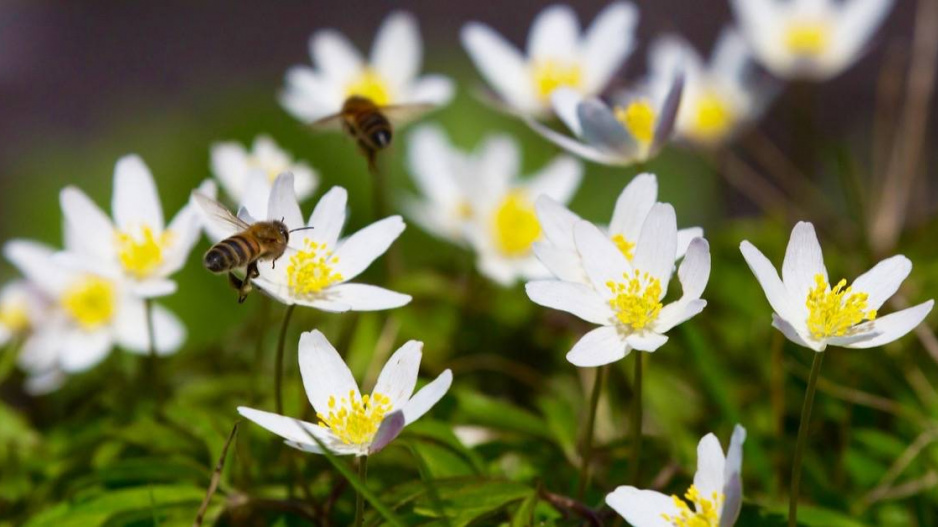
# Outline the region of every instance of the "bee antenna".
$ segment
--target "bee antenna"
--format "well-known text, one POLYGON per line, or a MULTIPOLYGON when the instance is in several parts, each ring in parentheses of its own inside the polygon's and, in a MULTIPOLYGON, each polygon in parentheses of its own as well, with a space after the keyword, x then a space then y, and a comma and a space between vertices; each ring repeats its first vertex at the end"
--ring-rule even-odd
POLYGON ((299 231, 314 229, 316 227, 310 226, 306 226, 308 227, 303 227, 290 230, 289 232, 291 233, 299 231))

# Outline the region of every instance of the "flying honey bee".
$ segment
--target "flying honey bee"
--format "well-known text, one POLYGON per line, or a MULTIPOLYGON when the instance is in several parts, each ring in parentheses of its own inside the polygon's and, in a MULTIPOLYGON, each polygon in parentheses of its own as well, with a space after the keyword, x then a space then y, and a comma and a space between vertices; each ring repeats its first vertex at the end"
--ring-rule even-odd
POLYGON ((311 124, 315 128, 326 129, 338 126, 356 141, 360 150, 367 159, 369 167, 372 171, 376 170, 376 155, 391 144, 393 136, 392 121, 399 123, 410 120, 433 108, 433 104, 412 104, 378 105, 368 98, 354 95, 346 99, 340 112, 323 118, 311 124))
POLYGON ((243 303, 252 288, 251 280, 259 276, 257 264, 262 261, 271 261, 273 266, 286 250, 291 232, 313 228, 311 227, 289 230, 285 222, 276 220, 255 222, 251 224, 234 215, 219 203, 196 191, 193 195, 204 212, 216 219, 236 229, 237 233, 213 245, 203 256, 203 266, 214 274, 228 273, 229 282, 239 293, 238 303, 243 303), (244 279, 239 278, 234 272, 244 269, 244 279))

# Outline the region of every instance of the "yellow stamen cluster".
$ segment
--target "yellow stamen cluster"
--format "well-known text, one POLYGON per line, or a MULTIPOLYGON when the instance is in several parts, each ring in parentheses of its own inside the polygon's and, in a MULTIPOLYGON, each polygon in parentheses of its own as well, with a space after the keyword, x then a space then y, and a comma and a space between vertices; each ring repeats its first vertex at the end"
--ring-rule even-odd
POLYGON ((573 63, 566 63, 551 59, 537 61, 533 66, 531 73, 537 98, 543 102, 547 101, 554 90, 563 87, 579 90, 582 86, 582 70, 579 64, 573 63))
POLYGON ((314 296, 329 286, 344 279, 342 275, 334 270, 334 266, 338 263, 339 259, 328 250, 326 244, 306 239, 303 250, 297 252, 291 256, 286 270, 288 285, 294 295, 304 297, 314 296))
POLYGON ((614 111, 615 116, 636 140, 643 145, 648 145, 653 141, 657 120, 657 113, 649 100, 645 99, 638 99, 623 107, 616 107, 614 111))
POLYGON ((813 338, 818 339, 833 337, 841 337, 849 334, 854 326, 865 320, 876 320, 877 310, 867 310, 868 294, 864 293, 854 293, 851 287, 846 287, 846 280, 841 280, 832 290, 823 275, 817 274, 815 278, 815 288, 809 291, 806 303, 809 313, 807 321, 808 328, 813 338))
POLYGON ((262 160, 256 156, 249 156, 246 161, 249 167, 260 171, 266 174, 267 180, 271 183, 273 183, 278 175, 284 172, 290 171, 290 167, 288 163, 284 164, 268 162, 262 160))
POLYGON ((627 240, 622 234, 617 234, 611 238, 612 240, 623 255, 631 262, 634 257, 634 251, 636 244, 627 240))
POLYGON ((617 318, 621 324, 632 330, 642 330, 656 319, 662 307, 660 300, 662 290, 660 280, 645 273, 635 270, 633 275, 623 274, 624 282, 617 282, 609 281, 606 285, 615 296, 608 302, 616 314, 617 318))
POLYGON ((134 232, 120 232, 116 233, 118 258, 125 271, 129 274, 139 279, 147 278, 160 267, 164 260, 163 252, 172 242, 173 236, 168 230, 157 236, 149 226, 145 226, 134 232))
POLYGON ((789 27, 785 35, 785 46, 793 54, 805 57, 816 57, 822 54, 828 49, 830 42, 830 29, 826 24, 814 22, 810 22, 806 23, 802 22, 789 27))
POLYGON ((719 527, 720 511, 724 497, 715 492, 708 498, 702 497, 695 486, 691 485, 685 494, 683 500, 676 495, 672 495, 673 502, 679 510, 679 515, 672 516, 667 514, 662 514, 663 519, 674 527, 719 527), (695 506, 695 510, 691 509, 688 502, 695 506))
POLYGON ((321 426, 330 428, 335 435, 346 445, 366 445, 370 444, 385 416, 392 411, 390 400, 387 396, 377 393, 357 397, 354 391, 350 390, 347 397, 343 397, 337 402, 334 395, 329 398, 329 415, 316 414, 321 426))
POLYGON ((61 303, 68 314, 84 329, 93 330, 107 324, 113 317, 116 312, 116 292, 113 283, 108 280, 93 275, 89 275, 78 280, 66 288, 61 298, 61 303))
POLYGON ((519 257, 527 255, 530 251, 532 244, 541 236, 541 227, 538 221, 534 205, 522 191, 513 191, 507 194, 495 211, 494 218, 494 238, 498 249, 504 254, 510 257, 519 257))
POLYGON ((10 332, 15 334, 22 333, 28 330, 31 324, 28 307, 25 301, 19 299, 8 301, 0 304, 0 324, 10 332))
POLYGON ((378 106, 384 106, 391 103, 391 97, 390 88, 387 82, 378 72, 371 68, 365 68, 357 78, 347 85, 346 90, 346 97, 357 96, 363 97, 368 99, 378 106))
POLYGON ((690 132, 695 139, 705 142, 713 142, 722 139, 732 128, 735 118, 731 109, 724 99, 715 93, 710 92, 696 99, 696 105, 690 132))

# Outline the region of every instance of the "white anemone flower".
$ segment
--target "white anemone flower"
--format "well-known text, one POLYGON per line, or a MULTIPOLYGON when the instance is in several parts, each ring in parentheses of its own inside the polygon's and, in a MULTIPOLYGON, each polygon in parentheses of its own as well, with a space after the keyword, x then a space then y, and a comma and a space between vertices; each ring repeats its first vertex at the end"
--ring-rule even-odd
POLYGON ((547 196, 560 203, 567 203, 579 187, 583 172, 583 164, 570 156, 559 155, 538 172, 527 178, 517 177, 520 170, 520 152, 517 144, 510 136, 492 136, 485 143, 484 152, 469 200, 472 216, 464 234, 477 255, 477 265, 480 272, 500 285, 511 286, 520 279, 535 279, 549 276, 549 271, 536 259, 532 245, 542 237, 542 228, 536 214, 535 203, 540 196, 547 196))
POLYGON ((482 75, 510 111, 533 117, 543 117, 551 111, 550 97, 557 88, 565 87, 577 91, 585 96, 594 96, 601 93, 632 51, 635 42, 634 33, 638 18, 638 10, 632 3, 614 2, 601 11, 590 26, 582 34, 576 13, 570 6, 561 4, 549 6, 540 12, 534 20, 528 35, 526 56, 486 24, 475 22, 467 23, 460 32, 463 45, 482 75))
POLYGON ((336 30, 320 30, 312 36, 309 43, 311 57, 315 67, 295 66, 286 73, 286 86, 280 98, 285 109, 303 122, 313 122, 339 112, 349 96, 365 97, 380 106, 410 104, 446 105, 454 94, 454 84, 449 78, 439 75, 427 75, 418 77, 422 61, 423 47, 417 23, 413 15, 395 11, 386 18, 376 36, 367 63, 347 38, 336 30))
MULTIPOLYGON (((149 331, 144 300, 138 297, 126 279, 116 273, 108 274, 100 270, 100 266, 71 252, 56 253, 52 248, 28 240, 13 240, 4 246, 5 257, 56 306, 46 317, 41 337, 35 343, 38 349, 27 358, 36 362, 29 369, 41 371, 58 368, 68 374, 88 370, 106 358, 115 345, 135 354, 147 354, 150 350, 149 331)), ((160 355, 168 355, 176 352, 185 340, 186 332, 180 321, 161 305, 153 304, 152 315, 155 338, 155 351, 160 355)))
POLYGON ((358 385, 349 369, 337 351, 319 330, 302 334, 299 345, 299 366, 307 396, 316 413, 317 423, 306 422, 277 414, 245 407, 237 408, 241 415, 285 439, 286 445, 312 453, 323 453, 314 436, 332 453, 338 455, 368 456, 381 450, 399 434, 405 426, 419 419, 445 395, 452 383, 452 372, 447 369, 434 380, 415 393, 423 343, 416 341, 408 341, 390 357, 382 370, 370 395, 361 395, 358 385))
POLYGON ((731 0, 739 25, 758 60, 773 74, 784 79, 827 80, 840 74, 862 57, 867 50, 873 37, 893 6, 894 0, 731 0))
MULTIPOLYGON (((544 232, 544 240, 534 243, 534 251, 540 261, 559 279, 591 285, 590 281, 583 267, 574 237, 574 227, 582 219, 567 208, 546 196, 541 196, 536 203, 537 216, 544 232)), ((634 260, 634 253, 644 222, 657 201, 658 185, 655 175, 646 173, 637 176, 624 188, 617 199, 610 224, 604 231, 629 261, 634 260)), ((675 260, 683 258, 693 238, 704 237, 703 228, 692 227, 677 231, 677 249, 675 260)))
POLYGON ((126 278, 132 291, 142 297, 155 297, 174 293, 177 284, 168 278, 183 267, 191 250, 199 238, 201 227, 197 211, 187 203, 169 224, 165 225, 162 207, 152 174, 141 158, 135 155, 129 155, 118 160, 115 168, 112 204, 113 220, 85 194, 71 185, 60 192, 60 201, 65 221, 66 244, 69 250, 100 266, 99 272, 106 274, 119 274, 126 278))
POLYGON ((932 309, 933 300, 882 317, 878 316, 879 308, 894 294, 911 271, 913 265, 906 257, 899 255, 887 258, 859 277, 848 287, 845 279, 831 285, 814 227, 810 222, 799 222, 793 229, 783 262, 781 279, 769 260, 748 241, 742 242, 740 248, 746 261, 762 287, 773 310, 773 325, 791 341, 818 352, 824 351, 828 345, 850 348, 870 348, 884 345, 900 338, 920 324, 932 309))
POLYGON ((741 425, 736 425, 725 457, 719 441, 712 433, 701 438, 697 448, 698 464, 693 483, 682 498, 676 495, 668 496, 653 490, 641 490, 631 486, 621 486, 606 496, 606 503, 619 514, 633 527, 683 527, 687 526, 714 527, 732 527, 738 519, 742 503, 742 486, 741 471, 743 454, 742 449, 746 436, 746 431, 741 425))
POLYGON ((236 142, 224 142, 214 144, 211 149, 211 165, 213 173, 227 194, 236 203, 243 205, 252 196, 247 192, 251 190, 249 182, 253 176, 259 174, 269 187, 280 173, 287 172, 294 174, 295 190, 298 200, 304 201, 312 195, 319 182, 319 174, 305 162, 294 160, 291 154, 280 148, 269 136, 263 135, 256 137, 250 150, 236 142))
POLYGON ((576 281, 548 280, 528 282, 526 289, 529 299, 540 305, 570 313, 586 321, 601 326, 585 334, 567 355, 567 360, 579 367, 601 366, 623 359, 634 349, 652 353, 668 341, 666 334, 670 329, 700 313, 707 304, 701 297, 709 278, 710 270, 709 244, 702 238, 694 238, 677 272, 682 288, 682 297, 666 305, 662 304, 672 275, 677 245, 677 229, 674 209, 669 204, 657 203, 647 215, 630 261, 607 235, 588 221, 579 221, 574 227, 574 240, 591 286, 576 281))
POLYGON ((34 285, 25 280, 14 280, 4 285, 0 290, 0 348, 13 341, 26 338, 41 325, 44 319, 44 315, 48 308, 48 301, 34 285))

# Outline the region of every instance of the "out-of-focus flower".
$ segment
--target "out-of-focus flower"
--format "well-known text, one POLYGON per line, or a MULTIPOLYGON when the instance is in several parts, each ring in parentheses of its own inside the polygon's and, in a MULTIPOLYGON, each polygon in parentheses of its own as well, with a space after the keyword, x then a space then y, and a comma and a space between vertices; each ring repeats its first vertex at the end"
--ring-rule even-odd
POLYGON ((41 324, 49 303, 35 286, 24 280, 17 280, 6 284, 0 290, 0 348, 15 339, 24 338, 41 324))
POLYGON ((578 221, 574 228, 574 240, 591 286, 578 281, 548 280, 529 282, 526 287, 529 298, 537 304, 570 313, 584 320, 601 326, 583 336, 567 355, 567 360, 576 366, 589 367, 605 365, 626 357, 632 349, 653 352, 668 341, 666 333, 675 326, 700 313, 707 304, 701 297, 709 278, 710 268, 709 244, 702 238, 695 238, 690 244, 678 271, 683 294, 681 298, 666 305, 662 304, 672 275, 677 247, 677 229, 674 209, 669 205, 660 203, 653 206, 646 218, 634 249, 634 256, 630 261, 610 238, 590 222, 578 221))
MULTIPOLYGON (((290 172, 294 174, 295 189, 298 200, 303 201, 311 196, 319 182, 319 175, 307 163, 294 160, 291 154, 283 150, 268 136, 263 135, 256 137, 250 151, 237 142, 215 143, 211 149, 211 162, 212 170, 222 187, 235 203, 246 206, 250 200, 256 199, 255 194, 264 194, 262 199, 266 201, 270 186, 278 175, 284 172, 290 172), (267 185, 267 193, 253 191, 249 182, 256 175, 261 175, 261 181, 267 185)), ((247 207, 254 214, 265 214, 267 211, 254 211, 247 207)))
MULTIPOLYGON (((591 285, 590 281, 583 267, 574 237, 574 227, 582 219, 562 205, 543 195, 536 202, 537 215, 543 230, 545 240, 534 243, 534 251, 540 261, 559 279, 591 285)), ((656 176, 646 173, 637 176, 624 188, 617 200, 610 224, 604 232, 630 262, 634 259, 634 253, 644 222, 657 201, 658 186, 656 176)), ((677 250, 675 260, 682 258, 694 238, 703 237, 703 230, 697 226, 677 231, 677 250)))
POLYGON ((469 198, 471 220, 465 228, 466 238, 477 254, 477 264, 481 273, 501 285, 510 286, 520 278, 535 279, 549 276, 547 269, 537 260, 532 249, 534 243, 542 238, 542 228, 536 214, 535 203, 540 196, 547 196, 561 203, 569 202, 582 180, 583 166, 579 161, 568 156, 558 156, 538 172, 527 178, 519 178, 520 154, 517 143, 509 136, 494 136, 486 141, 484 149, 484 162, 479 165, 479 171, 474 175, 473 190, 469 198))
MULTIPOLYGON (((269 197, 265 221, 282 220, 290 230, 304 229, 291 234, 288 248, 278 260, 257 262, 260 276, 251 282, 280 302, 290 305, 302 305, 333 312, 382 310, 403 306, 411 300, 410 296, 375 286, 347 282, 358 276, 376 259, 383 254, 404 230, 405 224, 400 216, 392 216, 371 224, 345 239, 339 239, 346 217, 347 191, 341 187, 334 187, 324 195, 316 206, 308 223, 304 223, 301 211, 295 195, 293 176, 287 172, 276 179, 269 197)), ((224 238, 238 232, 236 226, 219 218, 213 211, 205 210, 206 221, 212 224, 212 231, 224 238)), ((238 217, 249 224, 257 222, 243 207, 238 217)))
POLYGON ((729 447, 725 457, 719 441, 712 433, 702 438, 698 445, 698 466, 693 483, 682 499, 676 495, 668 496, 653 490, 641 490, 631 486, 621 486, 606 496, 606 503, 634 527, 670 527, 675 526, 698 527, 732 527, 738 518, 742 502, 742 481, 741 477, 742 447, 746 437, 746 429, 736 424, 729 447))
POLYGON ((312 453, 323 453, 314 436, 331 452, 338 455, 367 456, 380 451, 398 435, 404 427, 420 418, 446 394, 452 383, 452 374, 449 369, 414 394, 424 344, 410 340, 394 353, 386 363, 370 395, 361 395, 357 384, 351 372, 337 351, 319 330, 302 334, 299 345, 299 365, 307 396, 317 415, 317 424, 311 423, 276 414, 245 407, 237 408, 240 414, 285 439, 289 446, 312 453))
POLYGON ((173 293, 177 286, 169 277, 184 266, 186 260, 200 233, 200 225, 197 213, 191 205, 186 205, 166 227, 162 208, 153 177, 141 158, 134 154, 120 158, 115 167, 112 205, 113 221, 82 191, 70 185, 61 191, 60 200, 65 220, 66 249, 81 256, 90 263, 99 266, 95 271, 105 274, 120 274, 128 280, 129 290, 142 297, 155 297, 173 293))
POLYGON ((780 78, 792 79, 824 80, 837 76, 855 63, 866 52, 872 37, 892 8, 893 0, 847 0, 840 2, 825 0, 731 0, 739 24, 756 57, 767 69, 780 78))
POLYGON ((766 83, 757 83, 752 73, 753 62, 748 46, 739 32, 728 27, 721 34, 714 48, 710 62, 706 63, 697 51, 681 37, 675 36, 662 37, 655 41, 649 54, 649 77, 647 82, 654 94, 666 91, 676 77, 684 75, 684 89, 675 125, 675 136, 699 145, 712 146, 727 141, 740 126, 757 118, 775 91, 766 83))
MULTIPOLYGON (((24 240, 13 240, 4 246, 4 255, 33 284, 54 303, 55 308, 48 314, 37 334, 34 351, 23 350, 24 361, 34 361, 29 370, 46 371, 58 368, 69 374, 84 371, 100 363, 116 345, 136 354, 148 354, 150 341, 144 300, 136 295, 126 279, 116 273, 109 274, 102 270, 97 262, 91 262, 73 252, 56 253, 53 249, 38 243, 24 240)), ((185 328, 174 315, 161 306, 154 304, 152 312, 156 352, 160 355, 168 355, 178 350, 186 336, 185 328)))
POLYGON ((616 104, 611 108, 599 98, 585 98, 578 92, 565 88, 556 89, 551 98, 555 112, 575 137, 562 134, 532 119, 526 119, 527 124, 545 138, 568 151, 588 160, 607 165, 628 165, 648 160, 656 155, 671 137, 682 95, 684 82, 682 74, 672 78, 668 86, 654 85, 640 86, 630 91, 623 91, 618 94, 616 104))
POLYGON ((423 49, 417 22, 411 14, 396 11, 387 17, 379 30, 372 47, 370 59, 367 63, 345 36, 334 30, 321 30, 310 38, 310 52, 315 68, 295 66, 286 73, 286 86, 279 100, 286 110, 304 122, 312 122, 339 112, 345 100, 351 96, 362 96, 380 106, 410 104, 446 105, 454 94, 454 85, 449 78, 439 75, 418 76, 422 60, 423 49))
POLYGON ((487 25, 471 22, 463 27, 461 34, 463 44, 481 74, 509 109, 524 115, 539 117, 546 115, 551 109, 550 98, 555 89, 563 87, 575 90, 585 96, 594 96, 600 94, 631 52, 634 45, 634 31, 638 18, 638 11, 632 3, 614 2, 604 9, 582 35, 577 15, 569 5, 553 5, 542 10, 534 20, 528 36, 526 56, 487 25))
POLYGON ((743 241, 740 248, 746 261, 762 287, 773 310, 773 326, 780 330, 792 342, 819 352, 824 351, 828 345, 851 348, 869 348, 884 345, 900 338, 912 330, 928 315, 934 304, 933 300, 882 317, 878 317, 878 311, 887 299, 894 294, 911 271, 913 265, 906 257, 899 255, 883 260, 858 278, 849 287, 844 279, 832 285, 829 280, 822 253, 813 224, 800 221, 793 229, 784 260, 781 279, 772 263, 748 241, 743 241))

